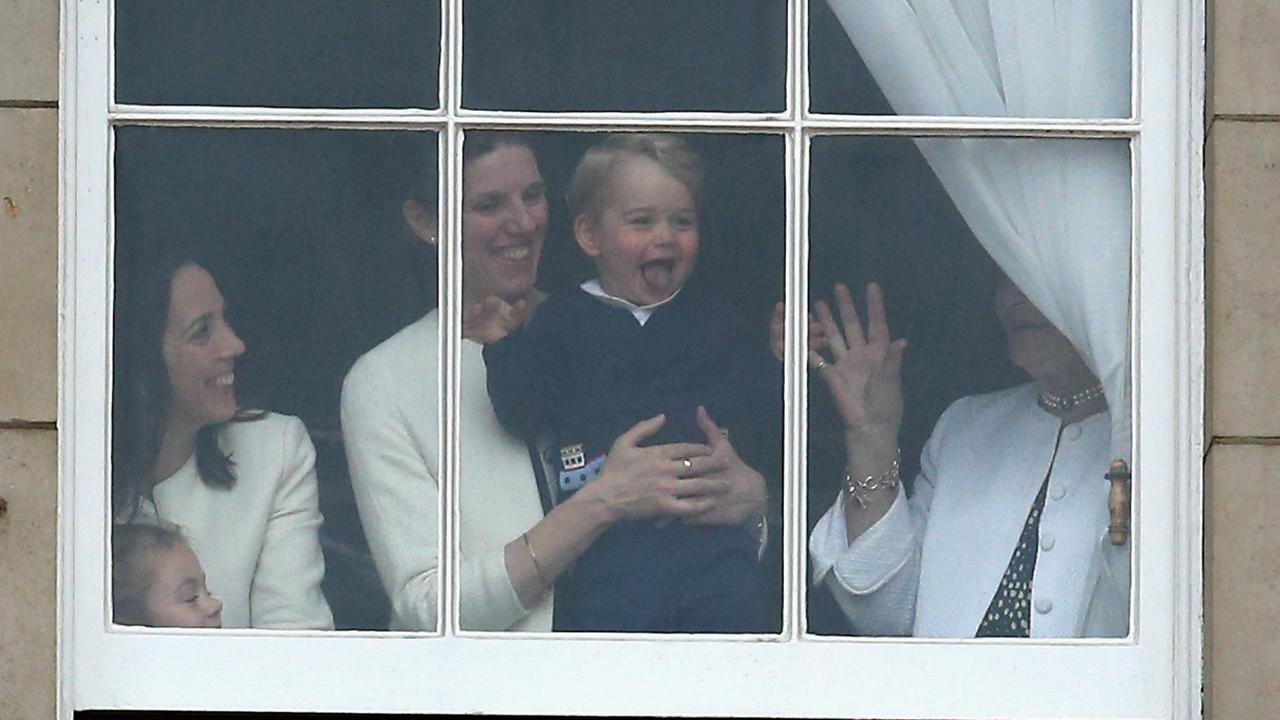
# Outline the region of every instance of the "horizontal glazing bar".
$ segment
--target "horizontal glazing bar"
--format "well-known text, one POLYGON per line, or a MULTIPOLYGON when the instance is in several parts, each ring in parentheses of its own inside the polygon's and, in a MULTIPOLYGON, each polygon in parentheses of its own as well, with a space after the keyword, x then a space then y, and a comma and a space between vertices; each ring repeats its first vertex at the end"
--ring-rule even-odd
POLYGON ((137 105, 115 104, 109 110, 108 116, 113 123, 119 125, 209 125, 357 127, 398 127, 411 128, 417 126, 444 127, 448 115, 440 110, 400 109, 330 109, 137 105))
MULTIPOLYGON (((1052 137, 1070 136, 1106 138, 1137 136, 1143 124, 1132 120, 1080 120, 813 115, 801 120, 769 115, 711 113, 699 114, 594 113, 582 114, 479 112, 462 112, 453 117, 454 122, 465 129, 506 129, 584 131, 621 129, 747 133, 782 133, 799 126, 811 135, 878 135, 1052 137)), ((108 114, 114 125, 285 127, 317 127, 363 129, 443 129, 451 118, 443 111, 405 110, 344 110, 151 106, 118 105, 108 114)))
POLYGON ((1131 120, 1080 120, 977 117, 885 116, 853 116, 813 114, 800 121, 806 129, 817 134, 910 135, 1007 136, 1029 137, 1075 135, 1090 137, 1126 137, 1138 134, 1142 128, 1141 122, 1131 120))

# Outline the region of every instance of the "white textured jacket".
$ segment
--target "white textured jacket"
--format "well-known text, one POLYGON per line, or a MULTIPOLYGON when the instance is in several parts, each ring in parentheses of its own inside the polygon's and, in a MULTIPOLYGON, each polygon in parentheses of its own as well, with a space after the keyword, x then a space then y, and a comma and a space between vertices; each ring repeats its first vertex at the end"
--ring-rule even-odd
POLYGON ((323 520, 319 508, 314 449, 303 423, 296 417, 269 413, 257 421, 226 423, 219 432, 219 446, 233 458, 236 481, 231 489, 212 488, 201 481, 193 455, 179 470, 153 488, 156 515, 180 526, 190 542, 206 574, 208 588, 223 601, 222 625, 229 628, 332 629, 334 620, 321 590, 325 569, 318 533, 323 520))
MULTIPOLYGON (((347 375, 342 392, 342 428, 354 494, 378 572, 392 601, 392 629, 436 629, 438 608, 437 578, 440 564, 439 451, 439 327, 437 311, 432 311, 362 356, 347 375)), ((461 625, 468 630, 551 630, 552 601, 550 592, 532 609, 522 607, 505 569, 504 546, 539 521, 543 514, 530 456, 523 442, 503 431, 492 411, 487 392, 481 345, 464 339, 461 349, 460 445, 460 541, 461 625)))
POLYGON ((851 544, 847 538, 842 495, 819 521, 809 538, 814 582, 827 585, 859 634, 929 637, 973 637, 997 589, 1046 473, 1050 473, 1045 507, 1040 521, 1039 545, 1032 590, 1031 637, 1119 637, 1128 634, 1129 544, 1113 547, 1106 535, 1110 422, 1106 412, 1067 426, 1037 405, 1038 389, 1031 383, 1001 392, 959 399, 943 415, 922 452, 921 469, 909 502, 902 490, 886 515, 851 544), (1051 463, 1060 427, 1062 433, 1056 459, 1051 463))

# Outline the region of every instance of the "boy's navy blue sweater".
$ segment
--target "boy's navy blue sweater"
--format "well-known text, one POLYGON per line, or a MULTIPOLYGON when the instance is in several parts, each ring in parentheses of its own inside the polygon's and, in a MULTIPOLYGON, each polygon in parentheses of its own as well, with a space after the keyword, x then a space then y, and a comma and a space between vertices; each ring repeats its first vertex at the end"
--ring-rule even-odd
MULTIPOLYGON (((640 421, 665 412, 666 424, 645 443, 707 442, 694 417, 697 406, 704 405, 717 425, 725 430, 738 455, 772 481, 780 466, 781 367, 768 353, 764 335, 744 326, 714 292, 688 285, 674 299, 656 309, 643 327, 627 309, 611 306, 579 289, 547 299, 523 329, 484 349, 489 393, 497 417, 508 430, 529 440, 550 434, 558 455, 558 476, 551 479, 562 499, 596 476, 615 438, 640 421)), ((556 629, 563 630, 681 632, 760 632, 776 628, 776 619, 765 617, 765 601, 756 541, 744 527, 669 525, 661 529, 651 521, 621 522, 598 539, 557 586, 556 629)))

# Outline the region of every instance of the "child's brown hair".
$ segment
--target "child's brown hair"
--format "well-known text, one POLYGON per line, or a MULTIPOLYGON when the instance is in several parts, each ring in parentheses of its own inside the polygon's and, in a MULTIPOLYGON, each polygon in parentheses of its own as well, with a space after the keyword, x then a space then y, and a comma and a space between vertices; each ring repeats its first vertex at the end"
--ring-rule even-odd
POLYGON ((114 525, 112 533, 112 604, 114 622, 123 625, 151 625, 151 620, 147 608, 146 597, 152 583, 156 559, 161 553, 179 545, 187 545, 186 540, 176 525, 154 522, 136 522, 114 525))

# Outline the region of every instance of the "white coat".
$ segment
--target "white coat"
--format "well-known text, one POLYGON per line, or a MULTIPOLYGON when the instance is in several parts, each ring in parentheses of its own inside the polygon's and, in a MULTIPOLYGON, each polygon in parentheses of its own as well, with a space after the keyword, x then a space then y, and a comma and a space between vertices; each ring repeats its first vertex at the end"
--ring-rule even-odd
POLYGON ((1032 590, 1031 637, 1122 637, 1128 631, 1129 545, 1113 546, 1107 538, 1107 473, 1110 422, 1106 412, 1063 427, 1058 419, 1038 406, 1036 385, 1030 384, 995 393, 959 399, 942 415, 922 454, 921 469, 909 502, 902 490, 886 515, 851 544, 847 540, 843 494, 816 525, 809 542, 815 584, 826 584, 859 634, 929 637, 973 637, 999 585, 1046 473, 1049 479, 1032 590))
MULTIPOLYGON (((438 614, 438 581, 440 561, 439 334, 438 312, 434 310, 362 356, 348 374, 342 392, 342 427, 355 499, 375 564, 392 603, 392 629, 435 630, 438 614)), ((459 611, 464 630, 551 630, 552 596, 548 591, 533 608, 523 608, 507 574, 503 548, 544 516, 526 443, 504 431, 494 415, 487 392, 482 346, 467 339, 461 345, 459 527, 461 600, 459 611)))
POLYGON ((232 457, 236 482, 231 489, 209 487, 198 474, 194 454, 179 470, 153 488, 156 515, 179 526, 188 539, 205 572, 209 590, 223 601, 223 628, 333 629, 333 618, 321 589, 325 568, 318 533, 323 520, 319 508, 314 449, 303 423, 296 417, 269 413, 257 421, 226 423, 217 435, 221 448, 232 457))

